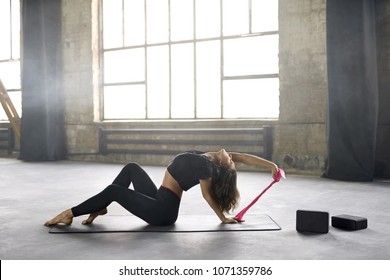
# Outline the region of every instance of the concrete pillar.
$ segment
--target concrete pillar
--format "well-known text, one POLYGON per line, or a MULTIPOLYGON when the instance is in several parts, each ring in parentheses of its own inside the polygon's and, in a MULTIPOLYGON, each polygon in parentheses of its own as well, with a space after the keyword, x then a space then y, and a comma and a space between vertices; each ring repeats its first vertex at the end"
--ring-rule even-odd
POLYGON ((96 153, 98 145, 97 133, 97 129, 94 121, 99 118, 98 113, 99 90, 98 69, 99 50, 98 37, 98 27, 97 23, 98 15, 98 0, 63 0, 62 5, 62 41, 64 66, 63 71, 63 79, 64 93, 66 97, 66 103, 65 107, 66 115, 65 119, 67 135, 67 141, 69 156, 71 159, 73 154, 92 153, 96 153))
POLYGON ((326 44, 326 0, 279 0, 279 41, 280 93, 280 116, 279 123, 275 131, 274 154, 274 160, 278 162, 288 170, 294 170, 295 172, 321 174, 324 168, 326 153, 326 115, 327 93, 326 44))

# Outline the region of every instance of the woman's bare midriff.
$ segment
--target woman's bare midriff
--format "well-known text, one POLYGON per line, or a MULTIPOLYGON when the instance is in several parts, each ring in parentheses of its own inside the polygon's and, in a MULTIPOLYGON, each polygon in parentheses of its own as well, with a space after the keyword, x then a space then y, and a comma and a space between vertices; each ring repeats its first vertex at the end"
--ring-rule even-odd
POLYGON ((173 192, 180 198, 181 198, 183 191, 179 184, 172 176, 168 171, 166 169, 162 184, 163 187, 167 188, 173 192))

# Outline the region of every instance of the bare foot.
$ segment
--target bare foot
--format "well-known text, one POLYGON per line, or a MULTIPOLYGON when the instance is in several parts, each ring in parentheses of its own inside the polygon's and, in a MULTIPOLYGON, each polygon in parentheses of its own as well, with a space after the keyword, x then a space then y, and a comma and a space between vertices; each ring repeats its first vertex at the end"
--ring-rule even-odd
POLYGON ((89 218, 85 220, 81 223, 84 225, 87 225, 92 223, 95 219, 96 217, 100 215, 104 215, 107 214, 107 208, 105 208, 97 212, 93 213, 91 213, 89 217, 87 217, 89 218))
POLYGON ((61 223, 66 225, 70 225, 72 223, 73 219, 73 214, 71 210, 69 209, 68 209, 59 214, 55 217, 44 224, 46 226, 52 226, 61 223))

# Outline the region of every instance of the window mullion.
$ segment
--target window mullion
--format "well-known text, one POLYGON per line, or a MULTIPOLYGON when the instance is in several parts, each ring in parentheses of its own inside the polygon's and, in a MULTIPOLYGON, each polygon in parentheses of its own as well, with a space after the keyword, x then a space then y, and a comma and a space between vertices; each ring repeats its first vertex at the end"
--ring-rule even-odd
POLYGON ((223 119, 224 113, 224 97, 223 99, 224 93, 223 87, 224 67, 224 51, 223 46, 224 42, 223 37, 223 1, 221 0, 220 1, 220 48, 220 95, 221 95, 220 100, 220 105, 221 109, 220 118, 223 119))
POLYGON ((171 33, 171 2, 172 1, 168 0, 168 36, 169 56, 169 100, 169 119, 172 119, 172 64, 171 66, 172 60, 172 52, 171 33))
POLYGON ((147 76, 148 70, 148 65, 147 46, 146 48, 147 40, 147 19, 146 4, 146 0, 144 0, 144 44, 145 44, 144 48, 145 62, 144 60, 145 65, 144 70, 145 68, 145 118, 147 119, 149 118, 148 107, 148 74, 147 76))
POLYGON ((147 49, 145 46, 144 51, 144 60, 145 68, 144 66, 145 84, 145 90, 144 88, 145 96, 145 118, 148 119, 148 85, 148 80, 147 73, 148 69, 147 60, 148 59, 147 54, 147 49))
POLYGON ((121 18, 122 38, 122 47, 126 46, 125 45, 125 24, 124 20, 125 22, 124 11, 124 0, 122 0, 122 11, 121 18))
POLYGON ((252 15, 253 17, 252 12, 252 0, 248 0, 248 11, 249 15, 248 19, 249 23, 248 21, 249 27, 249 34, 252 34, 252 15))
POLYGON ((197 53, 196 48, 197 46, 195 41, 196 35, 196 9, 195 0, 193 0, 193 40, 194 63, 193 61, 194 69, 194 113, 194 118, 196 119, 198 118, 197 109, 197 65, 196 61, 197 59, 197 53))
POLYGON ((12 18, 13 20, 12 15, 13 15, 12 10, 12 0, 8 0, 10 1, 10 23, 9 27, 10 37, 10 51, 9 56, 10 54, 10 60, 14 59, 13 58, 13 34, 12 29, 13 31, 12 24, 12 18))

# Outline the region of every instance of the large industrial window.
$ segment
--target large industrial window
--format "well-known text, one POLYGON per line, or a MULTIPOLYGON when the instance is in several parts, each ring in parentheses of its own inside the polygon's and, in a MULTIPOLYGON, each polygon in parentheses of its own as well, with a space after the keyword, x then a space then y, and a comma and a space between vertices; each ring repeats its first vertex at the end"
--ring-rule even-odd
MULTIPOLYGON (((0 47, 0 77, 19 115, 21 114, 21 77, 20 54, 20 0, 0 0, 0 36, 1 40, 0 47)), ((8 121, 8 118, 3 109, 0 105, 0 122, 8 121)))
POLYGON ((242 119, 279 118, 278 40, 278 0, 102 0, 103 68, 103 119, 242 119))

